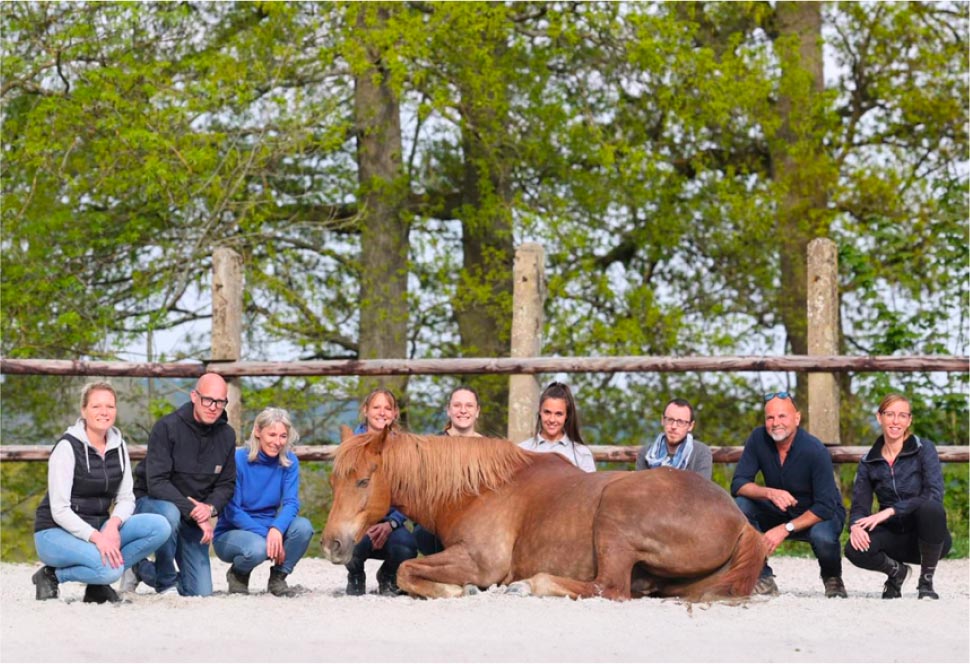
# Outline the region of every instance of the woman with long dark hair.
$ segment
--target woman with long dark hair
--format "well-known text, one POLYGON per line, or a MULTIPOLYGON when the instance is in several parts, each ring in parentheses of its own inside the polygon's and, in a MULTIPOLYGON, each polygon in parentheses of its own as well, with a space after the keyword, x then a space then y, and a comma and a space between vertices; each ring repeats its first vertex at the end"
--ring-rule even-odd
POLYGON ((579 416, 573 395, 568 385, 560 382, 552 382, 540 395, 535 436, 518 444, 524 449, 535 452, 559 454, 584 471, 595 472, 596 468, 592 452, 584 442, 581 434, 579 416))

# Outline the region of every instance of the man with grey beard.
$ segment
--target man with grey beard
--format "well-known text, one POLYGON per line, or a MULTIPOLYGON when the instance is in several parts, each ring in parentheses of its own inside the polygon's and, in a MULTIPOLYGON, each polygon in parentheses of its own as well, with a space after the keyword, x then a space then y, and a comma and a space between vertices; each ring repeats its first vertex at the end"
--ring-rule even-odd
MULTIPOLYGON (((731 483, 731 492, 737 504, 752 525, 762 533, 769 557, 785 539, 809 542, 819 564, 826 597, 847 597, 843 582, 840 539, 845 517, 845 511, 841 495, 835 482, 831 455, 818 439, 799 428, 801 416, 790 392, 773 392, 765 395, 765 425, 757 427, 748 437, 731 483), (754 483, 759 471, 763 479, 763 486, 754 483)), ((754 594, 777 594, 778 588, 767 560, 754 590, 754 594)))

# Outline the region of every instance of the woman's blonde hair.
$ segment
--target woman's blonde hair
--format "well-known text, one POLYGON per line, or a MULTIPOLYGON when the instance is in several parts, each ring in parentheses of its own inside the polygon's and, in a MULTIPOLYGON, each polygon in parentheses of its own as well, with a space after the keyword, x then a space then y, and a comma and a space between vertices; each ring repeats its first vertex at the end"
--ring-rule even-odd
POLYGON ((96 391, 106 391, 112 394, 117 404, 117 395, 114 388, 110 383, 103 381, 95 381, 85 384, 82 388, 80 403, 81 410, 83 410, 87 405, 90 399, 90 395, 96 391))
POLYGON ((260 450, 260 440, 255 436, 257 432, 277 423, 282 423, 287 431, 287 441, 280 451, 279 456, 281 467, 289 467, 292 463, 289 457, 292 447, 299 439, 299 434, 292 425, 288 412, 284 409, 272 407, 267 407, 256 416, 251 434, 247 442, 248 450, 248 462, 255 461, 260 450))

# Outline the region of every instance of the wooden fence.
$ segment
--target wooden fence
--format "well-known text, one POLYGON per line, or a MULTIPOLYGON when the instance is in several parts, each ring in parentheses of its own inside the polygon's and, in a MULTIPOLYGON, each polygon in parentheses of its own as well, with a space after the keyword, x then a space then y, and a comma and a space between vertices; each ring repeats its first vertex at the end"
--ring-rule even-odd
MULTIPOLYGON (((0 462, 11 461, 44 461, 48 458, 51 447, 46 445, 1 445, 0 450, 0 462)), ((640 446, 623 446, 591 445, 594 459, 599 462, 634 463, 640 446)), ((294 445, 294 452, 301 461, 332 461, 338 447, 334 445, 294 445)), ((863 454, 868 451, 868 447, 833 446, 828 448, 834 463, 857 463, 863 454)), ((960 463, 970 462, 970 446, 941 446, 937 448, 941 462, 960 463)), ((736 463, 740 457, 743 447, 726 446, 724 447, 711 447, 714 463, 736 463)), ((147 449, 146 445, 130 445, 128 448, 131 459, 136 461, 144 458, 147 449)))
MULTIPOLYGON (((194 378, 211 371, 228 378, 249 376, 500 374, 655 372, 687 372, 694 371, 739 372, 801 371, 812 372, 932 372, 965 373, 970 369, 970 358, 957 356, 790 356, 661 357, 569 358, 565 357, 424 359, 420 360, 392 359, 269 362, 216 361, 181 363, 141 363, 98 361, 0 358, 0 374, 160 377, 194 378)), ((50 446, 0 445, 0 461, 42 461, 48 458, 50 446)), ((639 446, 590 445, 596 462, 635 463, 639 446)), ((296 446, 295 452, 302 461, 331 461, 337 446, 316 446, 296 446)), ((834 463, 856 463, 869 448, 863 447, 829 446, 834 463)), ((970 461, 970 446, 939 446, 940 461, 963 463, 970 461)), ((711 447, 715 463, 735 463, 743 448, 735 446, 711 447)), ((146 446, 132 445, 128 449, 133 460, 143 459, 146 446)))

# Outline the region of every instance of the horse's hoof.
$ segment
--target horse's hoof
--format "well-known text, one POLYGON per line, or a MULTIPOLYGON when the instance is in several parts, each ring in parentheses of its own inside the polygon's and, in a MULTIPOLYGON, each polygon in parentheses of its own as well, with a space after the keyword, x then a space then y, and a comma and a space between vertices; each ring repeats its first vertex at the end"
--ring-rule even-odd
POLYGON ((525 581, 519 581, 508 585, 505 590, 505 594, 520 596, 530 596, 532 592, 531 586, 525 581))
POLYGON ((463 590, 462 595, 467 597, 468 596, 472 596, 479 595, 482 591, 475 585, 471 584, 467 584, 463 586, 463 590))

